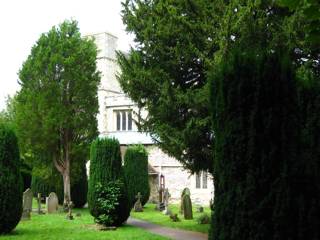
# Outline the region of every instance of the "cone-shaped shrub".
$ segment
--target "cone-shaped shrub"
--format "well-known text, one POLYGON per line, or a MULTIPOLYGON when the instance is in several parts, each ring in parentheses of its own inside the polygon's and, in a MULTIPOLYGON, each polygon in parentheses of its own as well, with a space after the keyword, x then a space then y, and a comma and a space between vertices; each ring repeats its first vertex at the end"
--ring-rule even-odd
POLYGON ((124 159, 124 164, 125 178, 127 183, 128 191, 128 195, 130 206, 133 206, 136 200, 136 195, 140 192, 142 196, 141 202, 143 206, 149 200, 150 194, 150 189, 148 175, 148 156, 147 152, 144 147, 145 146, 139 145, 131 146, 127 148, 124 159))
POLYGON ((8 233, 14 229, 20 220, 22 212, 22 189, 23 185, 21 176, 20 171, 20 159, 18 146, 16 137, 13 131, 4 125, 0 125, 0 234, 8 233))
POLYGON ((212 226, 213 230, 209 239, 220 240, 297 239, 316 239, 320 236, 309 237, 316 229, 301 228, 303 222, 311 217, 306 214, 311 208, 306 204, 308 197, 302 194, 304 179, 300 173, 298 152, 299 126, 297 116, 297 99, 294 74, 288 57, 280 54, 277 48, 274 52, 242 51, 238 50, 224 58, 219 69, 215 68, 212 74, 211 102, 213 109, 213 121, 215 140, 215 152, 213 160, 215 194, 212 226))
POLYGON ((97 139, 92 143, 90 153, 90 171, 88 195, 88 202, 91 215, 94 217, 96 222, 109 226, 120 226, 129 216, 130 212, 130 208, 127 195, 127 189, 124 183, 121 155, 119 142, 115 139, 105 138, 103 139, 97 139), (119 183, 117 188, 113 188, 115 182, 119 183), (117 198, 112 197, 110 193, 116 194, 117 198), (115 218, 112 216, 118 216, 115 218))

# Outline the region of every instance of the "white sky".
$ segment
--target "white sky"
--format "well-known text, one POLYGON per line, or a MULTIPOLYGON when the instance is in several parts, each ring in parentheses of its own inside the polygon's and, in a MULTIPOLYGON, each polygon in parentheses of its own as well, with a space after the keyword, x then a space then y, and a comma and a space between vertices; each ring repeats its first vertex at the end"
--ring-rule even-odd
POLYGON ((1 33, 0 42, 0 111, 5 107, 5 100, 7 95, 12 95, 19 90, 19 86, 17 82, 18 78, 17 74, 30 52, 32 47, 39 38, 41 33, 48 32, 52 26, 57 25, 67 19, 73 19, 78 21, 79 27, 82 34, 108 31, 119 38, 118 43, 118 48, 125 51, 129 49, 129 44, 132 43, 132 38, 125 33, 120 14, 121 8, 121 0, 50 0, 0 0, 0 29, 1 33))

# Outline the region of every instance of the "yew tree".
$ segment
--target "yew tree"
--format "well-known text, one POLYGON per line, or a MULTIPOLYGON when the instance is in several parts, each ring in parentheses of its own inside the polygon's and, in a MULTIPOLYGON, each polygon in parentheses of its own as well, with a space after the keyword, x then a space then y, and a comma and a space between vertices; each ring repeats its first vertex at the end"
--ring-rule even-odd
MULTIPOLYGON (((33 47, 30 54, 22 66, 19 75, 21 90, 18 94, 17 119, 19 141, 23 141, 24 154, 44 161, 51 161, 63 177, 64 193, 64 204, 71 200, 70 187, 70 170, 72 161, 77 161, 77 158, 73 158, 77 149, 88 149, 89 144, 97 135, 97 125, 96 116, 98 112, 98 103, 97 92, 100 79, 100 74, 96 67, 97 48, 92 39, 82 38, 76 21, 65 21, 57 27, 53 27, 48 33, 43 33, 33 47), (51 158, 36 158, 44 153, 51 158)), ((84 154, 89 155, 88 150, 84 154)))
POLYGON ((126 0, 123 5, 123 20, 126 25, 126 30, 134 35, 135 47, 131 49, 128 55, 119 53, 118 58, 121 70, 119 81, 124 92, 137 103, 139 107, 148 110, 148 117, 144 119, 139 119, 139 127, 151 134, 165 152, 179 160, 185 167, 194 172, 207 169, 212 170, 212 139, 211 120, 209 116, 208 85, 206 74, 209 64, 217 48, 214 36, 217 28, 217 23, 223 7, 219 0, 215 1, 204 0, 196 1, 164 1, 126 0))

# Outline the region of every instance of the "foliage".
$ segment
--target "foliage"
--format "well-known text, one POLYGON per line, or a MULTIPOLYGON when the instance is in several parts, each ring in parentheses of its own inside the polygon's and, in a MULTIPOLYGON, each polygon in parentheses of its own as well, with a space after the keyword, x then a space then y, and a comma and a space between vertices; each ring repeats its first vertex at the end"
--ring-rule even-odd
POLYGON ((306 28, 303 30, 306 32, 307 40, 308 41, 312 43, 314 45, 319 45, 320 37, 320 2, 315 0, 309 0, 305 1, 301 0, 278 0, 279 5, 282 6, 288 7, 291 11, 297 12, 300 14, 302 14, 306 21, 306 28))
POLYGON ((297 208, 299 208, 299 218, 301 233, 299 234, 305 234, 308 238, 312 239, 312 237, 319 236, 320 232, 319 231, 320 217, 318 213, 320 208, 320 202, 316 199, 320 199, 320 177, 319 173, 320 169, 320 165, 319 161, 320 157, 320 118, 318 113, 320 110, 320 85, 319 76, 309 69, 305 67, 299 69, 298 76, 298 81, 299 111, 301 135, 299 161, 296 166, 297 170, 295 178, 300 182, 299 189, 299 194, 296 198, 297 208), (303 229, 311 229, 307 231, 303 233, 303 229))
POLYGON ((127 186, 128 190, 128 196, 130 205, 133 206, 136 201, 136 195, 140 192, 142 196, 141 202, 144 206, 149 199, 150 194, 150 190, 148 172, 148 154, 143 145, 138 145, 136 146, 129 146, 126 151, 124 158, 124 172, 127 186))
POLYGON ((61 205, 63 202, 63 184, 61 176, 53 166, 50 167, 46 166, 37 166, 39 167, 34 167, 32 173, 31 188, 35 198, 39 192, 43 198, 44 200, 51 192, 55 192, 57 194, 59 202, 61 205))
POLYGON ((31 53, 23 64, 19 74, 21 89, 17 96, 16 117, 19 141, 23 143, 22 152, 34 160, 47 161, 53 162, 55 166, 62 176, 65 184, 64 195, 66 201, 70 200, 70 167, 72 161, 78 161, 71 156, 80 148, 87 150, 84 155, 88 156, 88 149, 90 143, 97 135, 97 123, 96 116, 98 112, 98 104, 97 93, 100 77, 96 66, 97 48, 93 41, 81 37, 76 21, 65 21, 57 27, 53 27, 48 33, 43 33, 32 48, 31 53), (37 157, 43 153, 49 154, 50 158, 43 158, 37 157))
POLYGON ((97 210, 100 214, 95 218, 95 222, 102 224, 106 226, 113 226, 118 222, 119 222, 118 216, 119 200, 120 199, 122 194, 124 193, 120 192, 124 189, 124 185, 121 181, 118 180, 116 181, 107 182, 109 183, 105 186, 104 187, 101 183, 97 183, 95 191, 96 191, 97 203, 97 210))
POLYGON ((20 160, 18 144, 16 136, 13 130, 3 124, 0 124, 0 187, 0 234, 7 233, 11 232, 16 226, 19 222, 21 217, 22 211, 22 181, 20 171, 20 160))
POLYGON ((297 100, 294 72, 289 57, 280 50, 273 52, 267 52, 255 50, 236 49, 224 58, 219 69, 212 71, 212 86, 211 90, 215 139, 214 173, 215 195, 214 211, 212 219, 212 234, 211 239, 238 239, 311 239, 299 224, 300 220, 299 208, 295 199, 299 199, 301 194, 297 176, 299 161, 298 153, 299 145, 299 128, 297 100))
MULTIPOLYGON (((120 146, 118 140, 114 139, 107 138, 99 139, 99 138, 92 142, 90 153, 90 173, 89 182, 88 197, 88 201, 90 212, 96 219, 103 214, 100 207, 101 197, 98 202, 98 198, 96 188, 98 183, 102 185, 102 190, 105 191, 110 184, 116 181, 124 181, 123 171, 122 166, 122 162, 120 150, 120 146)), ((121 198, 117 200, 119 201, 119 205, 117 206, 115 215, 109 216, 110 217, 118 216, 116 219, 111 219, 105 220, 110 223, 112 221, 116 227, 120 225, 129 217, 130 212, 130 208, 127 195, 127 188, 125 184, 121 188, 121 198)))
POLYGON ((127 31, 134 34, 136 47, 130 50, 129 56, 119 53, 118 58, 122 74, 118 76, 121 87, 139 107, 148 111, 148 119, 139 118, 138 124, 141 129, 150 133, 162 149, 181 162, 184 166, 192 171, 198 171, 204 169, 212 169, 211 159, 212 153, 212 141, 211 120, 209 116, 208 101, 208 92, 206 74, 208 67, 208 60, 212 58, 213 54, 217 50, 217 45, 213 36, 217 27, 217 20, 222 12, 220 5, 214 4, 211 0, 185 1, 151 1, 127 0, 123 5, 123 18, 127 31))

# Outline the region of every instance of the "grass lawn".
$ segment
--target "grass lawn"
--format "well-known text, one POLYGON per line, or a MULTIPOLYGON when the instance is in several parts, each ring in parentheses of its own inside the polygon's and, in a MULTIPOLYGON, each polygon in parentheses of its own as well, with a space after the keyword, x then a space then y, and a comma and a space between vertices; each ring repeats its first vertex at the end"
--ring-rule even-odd
POLYGON ((64 240, 76 240, 80 239, 105 240, 162 240, 169 239, 156 235, 152 234, 141 229, 128 225, 123 226, 114 231, 99 231, 95 229, 95 225, 92 216, 89 214, 88 209, 76 210, 73 212, 77 213, 77 212, 81 213, 81 217, 76 217, 74 213, 75 220, 66 220, 66 213, 49 214, 41 215, 34 213, 32 215, 31 220, 27 220, 21 221, 13 232, 8 235, 0 235, 0 240, 9 240, 13 239, 20 240, 55 240, 59 239, 64 240))
MULTIPOLYGON (((176 212, 181 221, 179 222, 172 222, 169 216, 165 215, 161 212, 155 210, 155 204, 146 204, 144 207, 144 212, 131 212, 131 216, 135 218, 148 221, 157 224, 169 227, 188 230, 193 231, 205 233, 208 233, 209 228, 210 224, 198 224, 196 220, 202 213, 197 213, 195 208, 193 208, 193 215, 194 219, 192 220, 185 220, 181 214, 179 212, 179 205, 169 205, 170 210, 175 214, 176 212)), ((209 207, 205 207, 203 211, 210 215, 211 217, 211 212, 209 207)))

